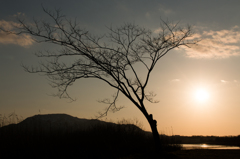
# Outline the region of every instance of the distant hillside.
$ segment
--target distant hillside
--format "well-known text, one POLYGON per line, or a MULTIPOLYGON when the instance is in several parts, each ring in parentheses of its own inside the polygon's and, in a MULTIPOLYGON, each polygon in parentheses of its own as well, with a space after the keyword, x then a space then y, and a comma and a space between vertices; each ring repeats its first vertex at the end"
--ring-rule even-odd
POLYGON ((117 124, 109 122, 107 122, 95 119, 86 119, 74 117, 66 114, 44 114, 42 115, 36 115, 27 118, 21 122, 17 124, 11 124, 0 128, 0 132, 4 130, 5 132, 8 128, 12 131, 17 131, 21 130, 23 131, 32 132, 41 131, 41 133, 55 132, 57 131, 58 133, 63 132, 85 131, 98 127, 120 127, 124 127, 125 130, 129 129, 137 131, 143 131, 138 127, 132 124, 117 124))
POLYGON ((36 115, 28 118, 17 124, 13 124, 1 127, 0 130, 0 158, 17 158, 21 157, 26 158, 75 158, 92 159, 99 158, 108 159, 120 158, 134 154, 145 153, 153 150, 153 141, 150 135, 135 125, 131 124, 119 124, 108 122, 92 119, 81 119, 65 114, 48 114, 44 115, 36 115))
POLYGON ((82 119, 65 114, 46 114, 44 115, 36 115, 28 118, 18 124, 21 127, 25 127, 34 129, 35 128, 42 128, 46 131, 49 130, 60 130, 64 131, 69 130, 67 131, 73 130, 71 131, 80 130, 86 130, 96 125, 102 124, 106 124, 106 122, 98 120, 92 119, 82 119))

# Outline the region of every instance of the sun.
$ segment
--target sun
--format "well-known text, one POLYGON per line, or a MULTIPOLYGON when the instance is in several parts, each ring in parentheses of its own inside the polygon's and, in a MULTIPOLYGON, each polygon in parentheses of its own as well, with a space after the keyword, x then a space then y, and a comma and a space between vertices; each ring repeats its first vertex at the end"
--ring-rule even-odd
POLYGON ((204 102, 208 100, 209 98, 209 94, 207 90, 205 89, 198 89, 196 90, 194 96, 195 94, 195 99, 199 102, 204 102))

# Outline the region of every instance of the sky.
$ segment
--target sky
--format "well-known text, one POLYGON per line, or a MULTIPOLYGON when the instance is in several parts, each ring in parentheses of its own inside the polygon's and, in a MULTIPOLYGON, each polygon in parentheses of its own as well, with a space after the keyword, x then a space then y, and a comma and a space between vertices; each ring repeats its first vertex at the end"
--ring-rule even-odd
MULTIPOLYGON (((181 48, 173 50, 159 60, 151 76, 147 89, 156 93, 155 99, 160 101, 154 104, 146 102, 146 108, 157 121, 159 133, 170 135, 209 135, 224 136, 240 134, 240 71, 240 1, 236 0, 145 0, 105 0, 101 1, 95 0, 23 0, 19 1, 13 0, 1 0, 0 11, 0 26, 7 28, 12 24, 17 22, 15 17, 20 16, 30 22, 33 18, 49 20, 48 16, 42 11, 42 6, 51 10, 58 9, 69 18, 76 18, 80 26, 95 35, 102 35, 108 32, 107 26, 118 26, 128 22, 133 23, 157 33, 160 27, 161 19, 180 23, 180 25, 191 25, 195 36, 201 39, 197 46, 190 48, 181 48)), ((116 91, 104 82, 91 79, 82 79, 76 82, 69 88, 69 94, 77 101, 71 102, 66 99, 60 99, 51 95, 57 91, 50 86, 47 78, 40 74, 32 74, 25 72, 21 65, 38 66, 39 59, 33 54, 48 49, 58 52, 59 46, 34 42, 30 35, 7 35, 0 30, 0 114, 7 115, 13 112, 24 118, 38 114, 64 113, 81 118, 92 119, 107 106, 98 102, 102 99, 111 97, 116 91)), ((102 120, 115 121, 126 119, 141 122, 145 130, 150 131, 150 128, 144 116, 127 98, 120 96, 117 104, 126 107, 115 113, 110 113, 102 120)))

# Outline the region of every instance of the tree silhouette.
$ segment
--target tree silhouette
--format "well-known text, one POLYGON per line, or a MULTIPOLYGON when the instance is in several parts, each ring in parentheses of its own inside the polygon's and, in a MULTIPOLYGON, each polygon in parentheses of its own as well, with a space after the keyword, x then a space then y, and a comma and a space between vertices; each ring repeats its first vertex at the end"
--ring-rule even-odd
POLYGON ((151 74, 158 61, 171 50, 183 46, 190 47, 188 46, 196 43, 192 37, 192 26, 180 27, 178 23, 173 24, 168 21, 161 20, 161 28, 158 33, 152 33, 151 31, 131 23, 126 23, 119 27, 108 27, 109 33, 103 36, 95 36, 91 34, 87 30, 81 29, 75 20, 69 20, 57 10, 53 12, 44 8, 43 10, 53 21, 53 23, 34 19, 32 23, 28 23, 23 19, 18 18, 18 24, 13 31, 6 31, 15 34, 28 34, 34 37, 37 42, 42 42, 55 44, 63 48, 55 54, 48 51, 44 52, 40 52, 35 55, 38 57, 44 57, 52 60, 40 63, 39 67, 31 67, 23 66, 26 71, 32 73, 44 73, 51 81, 52 87, 57 88, 58 92, 57 96, 61 98, 68 98, 72 99, 67 92, 68 88, 77 80, 84 78, 94 78, 105 82, 110 86, 116 89, 116 93, 112 101, 107 99, 100 101, 109 105, 104 112, 100 113, 100 117, 105 116, 110 111, 114 112, 119 110, 123 107, 116 107, 116 101, 120 92, 129 99, 143 114, 146 118, 151 128, 155 143, 157 148, 160 148, 160 141, 156 123, 152 115, 148 113, 144 101, 155 102, 153 98, 155 94, 151 92, 149 94, 146 90, 149 80, 151 74), (140 63, 145 69, 145 71, 138 72, 137 69, 140 63))

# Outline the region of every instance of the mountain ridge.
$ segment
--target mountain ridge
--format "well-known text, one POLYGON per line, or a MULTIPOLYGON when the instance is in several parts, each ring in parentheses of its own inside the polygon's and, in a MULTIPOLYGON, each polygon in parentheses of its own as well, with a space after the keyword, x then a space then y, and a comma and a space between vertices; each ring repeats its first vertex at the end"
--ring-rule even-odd
POLYGON ((19 130, 21 130, 25 132, 33 132, 40 131, 44 133, 55 132, 59 132, 57 133, 64 132, 85 131, 95 128, 106 127, 110 127, 114 128, 119 127, 123 127, 127 130, 128 129, 132 131, 144 131, 141 129, 133 124, 118 124, 110 122, 103 121, 96 119, 89 119, 74 117, 70 115, 66 114, 39 114, 27 118, 17 124, 11 124, 0 128, 0 131, 6 129, 12 129, 12 131, 19 130))

